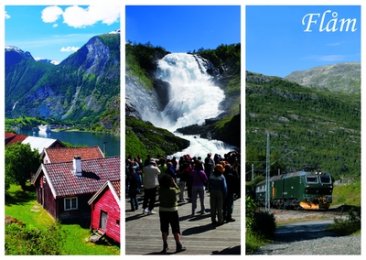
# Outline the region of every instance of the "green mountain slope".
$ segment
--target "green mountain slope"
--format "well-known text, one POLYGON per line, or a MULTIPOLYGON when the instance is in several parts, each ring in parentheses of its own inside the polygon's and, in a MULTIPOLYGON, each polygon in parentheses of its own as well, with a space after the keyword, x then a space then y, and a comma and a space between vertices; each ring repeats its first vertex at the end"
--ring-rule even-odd
POLYGON ((154 127, 151 123, 143 121, 134 117, 126 116, 126 155, 130 155, 134 157, 138 155, 145 159, 149 155, 155 157, 166 156, 174 153, 188 147, 189 143, 187 140, 177 137, 168 131, 164 129, 154 127))
POLYGON ((263 173, 265 168, 266 140, 266 132, 270 132, 272 174, 277 174, 278 169, 286 171, 302 170, 305 166, 332 173, 337 178, 347 176, 355 177, 360 176, 360 96, 356 94, 345 94, 304 87, 280 78, 265 76, 248 72, 246 79, 246 145, 247 171, 251 170, 252 163, 258 172, 263 173))
MULTIPOLYGON (((16 101, 11 98, 6 98, 6 107, 11 109, 7 109, 6 117, 16 117, 24 115, 43 118, 54 118, 85 125, 89 128, 100 129, 105 128, 110 131, 119 132, 119 110, 120 78, 120 38, 119 34, 107 34, 91 38, 87 43, 57 66, 53 66, 44 71, 42 75, 26 86, 26 90, 19 94, 16 101)), ((6 88, 6 92, 10 94, 9 90, 14 89, 12 82, 18 82, 25 76, 21 74, 17 77, 13 76, 13 81, 7 81, 6 88)), ((14 68, 18 71, 29 69, 27 66, 17 66, 20 64, 15 64, 14 68)), ((5 61, 12 68, 12 60, 10 59, 5 61)))

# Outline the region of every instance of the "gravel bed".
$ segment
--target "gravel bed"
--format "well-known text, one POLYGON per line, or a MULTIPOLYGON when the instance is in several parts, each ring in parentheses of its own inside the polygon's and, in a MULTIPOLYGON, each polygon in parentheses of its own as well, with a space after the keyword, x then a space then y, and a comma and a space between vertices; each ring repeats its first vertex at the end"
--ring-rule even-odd
POLYGON ((256 254, 267 255, 361 255, 361 235, 350 235, 352 236, 334 237, 324 237, 316 239, 282 243, 275 242, 277 243, 268 244, 262 247, 256 254))

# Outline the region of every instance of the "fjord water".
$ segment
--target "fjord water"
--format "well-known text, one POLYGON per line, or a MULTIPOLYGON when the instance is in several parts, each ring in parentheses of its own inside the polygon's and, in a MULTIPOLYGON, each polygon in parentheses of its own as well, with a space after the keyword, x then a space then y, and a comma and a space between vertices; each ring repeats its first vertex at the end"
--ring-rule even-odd
POLYGON ((41 132, 32 132, 32 130, 22 130, 18 133, 30 136, 34 136, 45 137, 55 139, 75 145, 80 146, 99 146, 102 151, 105 152, 105 156, 120 156, 120 137, 114 135, 103 133, 79 132, 68 132, 64 131, 58 132, 49 132, 45 133, 40 131, 41 132))
MULTIPOLYGON (((158 68, 156 78, 169 83, 166 87, 165 91, 167 92, 168 100, 163 110, 155 115, 148 114, 148 118, 142 118, 151 122, 155 125, 170 130, 168 131, 174 132, 179 128, 195 124, 202 125, 206 119, 215 118, 223 112, 220 108, 220 104, 225 98, 224 91, 214 84, 213 79, 207 72, 208 63, 198 56, 185 53, 172 53, 163 57, 158 63, 158 68)), ((187 154, 204 156, 209 152, 223 154, 233 150, 233 147, 227 145, 220 141, 214 140, 203 139, 196 136, 185 136, 175 133, 183 138, 188 139, 191 143, 187 149, 176 154, 177 155, 187 154)))

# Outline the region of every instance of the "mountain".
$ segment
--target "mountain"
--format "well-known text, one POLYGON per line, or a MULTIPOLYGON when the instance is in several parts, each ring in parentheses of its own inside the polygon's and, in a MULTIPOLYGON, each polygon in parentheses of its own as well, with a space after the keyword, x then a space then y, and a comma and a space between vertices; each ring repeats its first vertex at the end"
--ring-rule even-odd
POLYGON ((26 52, 16 47, 6 47, 5 52, 5 99, 6 101, 5 108, 7 112, 17 109, 17 105, 20 99, 26 95, 29 91, 42 77, 45 73, 52 69, 52 64, 40 62, 36 61, 29 52, 26 52))
POLYGON ((120 37, 118 33, 95 36, 76 52, 57 65, 42 61, 35 61, 29 53, 8 48, 5 50, 6 62, 6 116, 11 118, 23 115, 36 117, 60 119, 84 124, 90 127, 103 128, 118 132, 119 128, 120 61, 120 37))
POLYGON ((349 93, 354 94, 360 94, 361 76, 361 67, 359 63, 342 63, 338 64, 322 66, 303 71, 297 71, 290 74, 284 79, 286 79, 304 86, 311 87, 326 89, 330 91, 337 92, 349 93))
POLYGON ((247 172, 251 172, 252 164, 258 173, 264 174, 266 155, 266 132, 270 134, 271 173, 276 175, 279 169, 283 172, 289 172, 309 168, 330 172, 335 178, 350 177, 360 177, 360 98, 358 94, 334 92, 317 88, 305 87, 281 78, 247 72, 246 79, 246 148, 247 172))

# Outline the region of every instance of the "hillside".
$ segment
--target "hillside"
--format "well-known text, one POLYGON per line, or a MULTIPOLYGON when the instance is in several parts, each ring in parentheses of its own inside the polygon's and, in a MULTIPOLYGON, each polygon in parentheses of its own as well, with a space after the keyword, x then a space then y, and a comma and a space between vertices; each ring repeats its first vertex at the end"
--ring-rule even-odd
POLYGON ((134 157, 139 156, 146 159, 148 154, 154 157, 157 157, 169 155, 181 150, 189 146, 189 142, 181 138, 177 137, 168 131, 164 129, 154 127, 151 123, 143 121, 139 119, 134 117, 126 116, 126 155, 130 155, 134 157))
POLYGON ((315 88, 304 87, 283 79, 247 72, 246 81, 246 146, 247 172, 250 172, 252 163, 258 173, 263 173, 265 168, 266 140, 266 131, 270 132, 271 164, 271 174, 277 174, 278 169, 286 172, 304 169, 308 167, 330 172, 337 178, 344 177, 360 177, 360 96, 356 94, 345 94, 332 92, 315 88))
POLYGON ((342 63, 338 64, 317 67, 303 71, 297 71, 292 73, 285 78, 286 79, 304 86, 316 88, 326 89, 330 91, 356 94, 360 94, 361 68, 360 63, 342 63))
POLYGON ((42 62, 36 62, 30 57, 26 57, 17 62, 12 54, 6 50, 6 117, 13 118, 25 115, 34 117, 59 119, 83 125, 96 130, 104 129, 118 133, 119 129, 120 59, 120 38, 118 34, 106 34, 91 38, 86 44, 58 65, 42 62), (21 83, 26 80, 26 84, 21 83))

